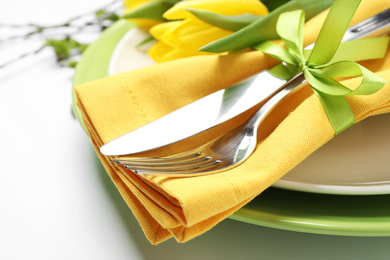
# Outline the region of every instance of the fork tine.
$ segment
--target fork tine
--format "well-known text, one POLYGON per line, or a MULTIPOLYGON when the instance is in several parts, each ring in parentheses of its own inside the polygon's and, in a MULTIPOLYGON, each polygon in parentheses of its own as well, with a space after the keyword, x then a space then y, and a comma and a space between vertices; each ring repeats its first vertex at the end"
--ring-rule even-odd
POLYGON ((217 160, 212 160, 214 161, 209 161, 205 163, 201 163, 192 165, 187 165, 179 166, 181 165, 163 166, 142 166, 125 166, 125 168, 134 171, 138 174, 159 174, 163 175, 164 174, 168 174, 170 175, 175 174, 177 175, 189 173, 198 172, 211 168, 221 163, 221 161, 217 160))
POLYGON ((205 162, 210 161, 211 157, 206 156, 208 157, 204 157, 196 158, 192 160, 178 161, 164 160, 164 161, 156 159, 157 160, 152 160, 150 159, 146 162, 135 161, 131 160, 120 160, 116 161, 116 163, 122 165, 132 167, 138 167, 142 166, 149 167, 171 167, 175 166, 177 167, 189 165, 197 164, 205 162))
POLYGON ((125 166, 125 168, 134 171, 138 174, 158 174, 162 175, 165 174, 184 175, 187 173, 194 173, 203 171, 208 169, 221 163, 221 160, 214 160, 209 156, 205 156, 201 153, 197 152, 181 156, 167 157, 145 158, 119 158, 121 159, 114 158, 109 161, 125 166))
POLYGON ((182 163, 191 161, 198 160, 201 155, 201 153, 194 153, 188 155, 177 157, 179 156, 171 157, 165 157, 145 158, 122 158, 118 159, 114 158, 110 159, 110 161, 118 164, 125 165, 130 164, 135 165, 139 165, 152 164, 150 163, 156 164, 154 163, 161 164, 167 164, 182 163))

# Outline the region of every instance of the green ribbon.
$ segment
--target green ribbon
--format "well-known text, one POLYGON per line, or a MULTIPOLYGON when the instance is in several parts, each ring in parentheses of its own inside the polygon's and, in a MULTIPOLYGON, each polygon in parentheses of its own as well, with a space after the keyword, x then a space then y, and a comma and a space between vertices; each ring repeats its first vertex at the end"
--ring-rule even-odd
POLYGON ((361 0, 335 0, 329 11, 314 47, 312 50, 303 50, 303 30, 305 19, 303 10, 298 10, 281 14, 277 23, 277 32, 285 45, 286 49, 272 42, 265 42, 254 47, 284 62, 292 72, 291 66, 298 68, 304 74, 305 78, 319 98, 334 129, 336 135, 355 123, 355 119, 353 113, 346 99, 347 95, 370 95, 381 89, 385 83, 383 79, 354 61, 383 58, 389 41, 388 37, 379 37, 356 40, 340 43, 361 0), (333 79, 339 77, 354 77, 363 76, 360 85, 355 89, 350 89, 333 79))

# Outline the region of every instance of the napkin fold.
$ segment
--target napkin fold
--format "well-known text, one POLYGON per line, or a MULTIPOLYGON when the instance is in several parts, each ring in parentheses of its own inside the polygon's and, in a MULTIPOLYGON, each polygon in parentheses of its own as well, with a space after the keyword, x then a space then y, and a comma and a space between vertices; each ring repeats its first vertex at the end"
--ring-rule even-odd
MULTIPOLYGON (((174 236, 178 242, 185 242, 205 232, 252 200, 334 136, 334 131, 318 98, 312 91, 310 87, 306 86, 280 105, 266 120, 259 130, 259 140, 256 150, 250 158, 233 169, 220 171, 216 173, 193 177, 139 176, 115 164, 109 163, 110 158, 100 154, 99 149, 103 144, 211 93, 227 87, 255 73, 274 65, 278 62, 258 50, 227 55, 198 56, 155 65, 89 82, 75 87, 78 106, 94 147, 104 167, 126 202, 130 207, 150 242, 156 244, 174 236)), ((386 80, 386 85, 377 93, 367 96, 349 96, 348 100, 357 122, 374 115, 390 112, 390 51, 385 58, 380 60, 361 62, 362 65, 375 72, 386 80)), ((355 24, 373 15, 390 7, 390 1, 363 0, 355 15, 351 24, 355 24)), ((305 25, 305 46, 315 41, 327 13, 326 11, 311 19, 305 25)), ((222 131, 232 128, 251 114, 249 112, 198 138, 205 140, 210 139, 222 131)), ((192 146, 196 146, 196 139, 193 143, 181 143, 156 151, 157 155, 162 155, 192 146)), ((360 78, 344 80, 344 84, 352 88, 358 86, 360 78)), ((150 156, 149 152, 144 152, 142 156, 150 156)))

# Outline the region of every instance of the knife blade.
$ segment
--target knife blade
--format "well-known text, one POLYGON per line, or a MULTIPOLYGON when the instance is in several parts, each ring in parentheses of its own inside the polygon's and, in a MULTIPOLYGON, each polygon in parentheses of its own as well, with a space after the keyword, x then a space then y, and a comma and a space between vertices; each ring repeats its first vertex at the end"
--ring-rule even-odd
MULTIPOLYGON (((256 75, 228 88, 218 91, 196 101, 137 129, 113 140, 107 143, 100 148, 100 152, 104 155, 109 156, 115 156, 132 154, 150 150, 174 143, 208 130, 241 114, 255 106, 265 101, 282 89, 287 81, 273 76, 268 70, 264 70, 256 75)), ((351 40, 366 37, 377 36, 389 31, 390 15, 390 9, 365 20, 349 28, 344 35, 343 41, 351 40)), ((305 48, 309 49, 314 46, 311 45, 305 48)))

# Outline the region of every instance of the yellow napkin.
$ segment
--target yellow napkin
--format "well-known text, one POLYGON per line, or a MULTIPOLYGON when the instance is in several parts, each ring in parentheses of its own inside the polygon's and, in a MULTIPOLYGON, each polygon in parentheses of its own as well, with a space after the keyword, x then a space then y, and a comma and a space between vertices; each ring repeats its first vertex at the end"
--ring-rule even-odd
MULTIPOLYGON (((101 155, 98 149, 105 143, 206 95, 237 82, 276 63, 276 61, 257 51, 221 56, 201 56, 174 61, 120 74, 84 84, 75 88, 82 116, 98 155, 108 173, 139 222, 147 238, 155 245, 173 236, 177 241, 184 242, 205 232, 243 206, 271 185, 334 136, 334 131, 318 99, 308 86, 285 102, 270 116, 262 127, 257 148, 253 155, 245 162, 230 170, 208 175, 187 178, 140 176, 109 162, 109 158, 101 155)), ((390 111, 390 53, 385 59, 365 62, 362 64, 386 79, 386 86, 378 93, 368 96, 353 96, 348 99, 357 121, 376 114, 386 113, 390 111)), ((352 22, 354 24, 390 7, 390 1, 363 0, 352 22)), ((325 12, 310 20, 305 26, 305 45, 314 42, 327 12, 325 12)), ((184 146, 174 145, 167 149, 158 151, 159 155, 178 150, 184 146)), ((249 115, 245 115, 224 125, 225 130, 233 127, 240 120, 249 115)), ((223 130, 219 128, 202 136, 205 140, 223 130)), ((352 79, 345 83, 352 87, 358 83, 360 79, 352 79)))

